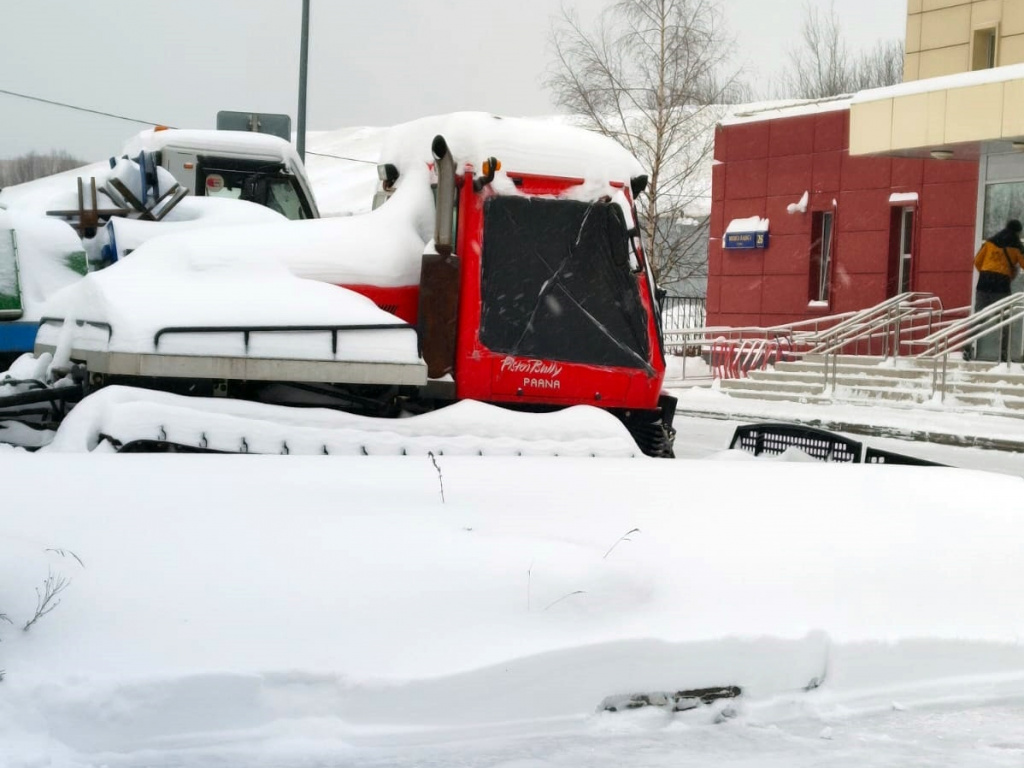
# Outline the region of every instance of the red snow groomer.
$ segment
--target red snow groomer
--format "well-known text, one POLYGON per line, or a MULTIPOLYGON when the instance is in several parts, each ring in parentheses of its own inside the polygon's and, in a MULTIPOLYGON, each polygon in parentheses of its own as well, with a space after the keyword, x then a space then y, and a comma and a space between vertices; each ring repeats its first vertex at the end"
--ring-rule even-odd
MULTIPOLYGON (((439 135, 433 141, 436 222, 433 246, 423 257, 419 285, 387 290, 368 286, 346 286, 371 297, 381 306, 418 325, 422 353, 431 381, 444 400, 476 400, 537 411, 588 403, 619 415, 645 454, 671 457, 675 400, 661 391, 665 368, 655 283, 641 244, 633 199, 646 187, 646 176, 615 180, 595 189, 585 178, 535 174, 501 166, 500 158, 487 158, 477 174, 471 164, 458 169, 445 139, 439 135), (503 170, 503 184, 495 183, 498 170, 503 170)), ((384 166, 381 173, 385 189, 399 180, 395 166, 384 166)))
POLYGON ((78 301, 55 304, 38 335, 36 353, 58 349, 65 317, 77 316, 78 329, 67 357, 79 366, 84 391, 115 384, 287 404, 327 406, 374 416, 422 412, 467 399, 535 413, 588 404, 618 416, 644 454, 672 457, 675 399, 661 392, 665 368, 655 281, 641 244, 633 200, 647 185, 637 161, 608 139, 586 131, 476 115, 421 122, 395 146, 396 163, 380 166, 382 205, 362 216, 285 223, 260 229, 196 233, 202 240, 157 239, 136 250, 126 263, 85 279, 78 301), (147 269, 176 262, 177 254, 254 254, 258 251, 288 265, 293 283, 273 304, 243 296, 245 278, 222 289, 235 295, 230 324, 204 304, 182 302, 169 286, 194 295, 214 271, 147 273, 147 269), (306 314, 295 276, 343 286, 334 299, 317 290, 306 314), (413 341, 405 357, 380 356, 385 339, 402 338, 413 341), (320 334, 319 356, 298 359, 303 335, 320 334), (329 309, 357 299, 359 314, 334 319, 329 309), (427 146, 432 155, 431 176, 423 171, 427 146), (364 346, 352 347, 360 333, 364 346))

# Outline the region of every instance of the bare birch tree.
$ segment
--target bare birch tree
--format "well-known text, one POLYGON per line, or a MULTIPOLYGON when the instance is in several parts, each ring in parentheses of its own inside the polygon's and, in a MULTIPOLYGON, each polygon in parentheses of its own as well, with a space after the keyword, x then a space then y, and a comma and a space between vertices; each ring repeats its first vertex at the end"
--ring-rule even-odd
POLYGON ((707 172, 714 139, 714 125, 721 114, 711 106, 737 100, 743 93, 736 74, 725 70, 731 43, 724 29, 721 9, 716 0, 616 0, 601 16, 594 29, 585 29, 574 11, 565 8, 552 29, 553 64, 547 83, 557 103, 571 114, 580 116, 587 126, 613 138, 631 151, 650 172, 646 194, 637 204, 651 266, 662 284, 707 275, 707 212, 711 185, 707 172))
POLYGON ((825 98, 898 83, 902 81, 904 50, 902 40, 881 41, 871 50, 855 55, 850 52, 833 2, 826 12, 811 4, 806 5, 800 33, 800 45, 790 49, 788 65, 782 77, 782 96, 812 99, 825 98))

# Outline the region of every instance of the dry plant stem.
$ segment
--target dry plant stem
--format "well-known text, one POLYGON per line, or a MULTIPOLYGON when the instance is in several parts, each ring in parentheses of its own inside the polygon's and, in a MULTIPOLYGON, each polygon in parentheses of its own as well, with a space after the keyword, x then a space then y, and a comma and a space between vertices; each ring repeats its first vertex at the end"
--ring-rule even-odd
POLYGON ((37 606, 34 616, 23 626, 23 631, 26 631, 41 618, 56 608, 60 603, 58 596, 70 583, 70 579, 50 571, 43 583, 41 591, 39 587, 36 588, 37 600, 37 606))
POLYGON ((628 538, 631 534, 641 532, 639 528, 633 528, 621 536, 608 550, 604 555, 602 559, 606 559, 611 552, 618 546, 618 544, 624 541, 632 541, 632 539, 628 538))
POLYGON ((442 503, 445 503, 445 498, 443 484, 443 479, 441 470, 433 452, 431 450, 428 454, 438 475, 442 503))
POLYGON ((570 597, 581 594, 586 594, 585 590, 577 590, 564 595, 551 603, 543 609, 545 611, 564 600, 570 597))
POLYGON ((78 555, 72 551, 60 548, 47 548, 45 552, 52 552, 61 556, 62 557, 70 557, 77 561, 79 565, 85 568, 84 563, 78 555))

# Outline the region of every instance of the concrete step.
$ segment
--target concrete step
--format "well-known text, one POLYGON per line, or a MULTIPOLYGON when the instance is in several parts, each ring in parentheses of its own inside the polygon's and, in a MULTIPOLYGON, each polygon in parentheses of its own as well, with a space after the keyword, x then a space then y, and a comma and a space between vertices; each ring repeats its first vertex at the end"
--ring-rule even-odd
MULTIPOLYGON (((884 362, 889 359, 881 356, 861 355, 838 355, 838 364, 875 365, 884 362)), ((817 363, 821 363, 827 360, 831 362, 832 357, 823 355, 813 354, 807 354, 802 356, 802 360, 806 362, 817 363)))
MULTIPOLYGON (((838 365, 851 365, 859 367, 881 366, 888 368, 896 368, 932 370, 937 364, 941 368, 941 359, 937 360, 904 356, 897 358, 885 358, 878 356, 839 355, 837 361, 838 365)), ((948 358, 947 364, 948 368, 958 368, 962 370, 985 371, 992 369, 998 364, 991 361, 964 361, 957 353, 948 358)), ((828 361, 831 365, 831 357, 807 354, 797 361, 814 365, 821 365, 828 361)), ((1022 370, 1022 364, 1010 364, 1013 369, 1022 370)))
POLYGON ((819 394, 823 389, 823 384, 820 378, 816 381, 804 381, 781 377, 750 377, 738 379, 724 379, 719 382, 722 390, 744 389, 765 392, 779 391, 784 392, 819 394))
MULTIPOLYGON (((924 378, 932 376, 931 371, 915 368, 885 368, 877 366, 862 366, 842 365, 836 367, 836 374, 865 374, 872 376, 900 379, 924 378)), ((809 362, 779 362, 774 369, 777 373, 815 375, 820 377, 824 376, 825 367, 809 362)), ((832 368, 829 366, 827 370, 830 377, 832 368)))
POLYGON ((1024 372, 1012 372, 1008 373, 1004 371, 990 372, 958 372, 954 374, 947 372, 947 381, 983 384, 1002 385, 1019 387, 1024 393, 1024 372))
POLYGON ((1024 416, 1024 397, 1003 396, 997 397, 980 393, 960 392, 947 393, 947 401, 951 398, 955 398, 956 402, 974 407, 979 407, 989 410, 996 411, 1001 408, 1017 411, 1024 416))
POLYGON ((988 382, 966 381, 962 382, 947 382, 946 393, 959 393, 983 395, 985 394, 996 395, 1003 397, 1019 397, 1024 398, 1024 385, 1017 385, 1004 383, 988 382))
POLYGON ((881 401, 890 402, 894 401, 923 403, 931 399, 930 390, 918 389, 905 389, 881 386, 883 387, 863 386, 858 385, 848 387, 839 385, 832 393, 833 402, 858 401, 877 402, 881 401))
MULTIPOLYGON (((871 386, 904 386, 931 387, 932 376, 928 375, 920 375, 912 373, 903 376, 891 375, 876 375, 875 370, 836 371, 835 383, 843 385, 863 384, 871 386)), ((816 383, 823 386, 826 381, 825 374, 820 371, 816 372, 810 371, 801 372, 779 371, 751 371, 747 378, 752 380, 765 381, 816 383)), ((834 382, 830 373, 828 379, 829 383, 834 382)))
POLYGON ((729 388, 726 393, 731 397, 741 399, 749 399, 767 401, 810 403, 830 403, 832 399, 816 394, 808 393, 804 394, 779 391, 775 392, 740 388, 729 388))

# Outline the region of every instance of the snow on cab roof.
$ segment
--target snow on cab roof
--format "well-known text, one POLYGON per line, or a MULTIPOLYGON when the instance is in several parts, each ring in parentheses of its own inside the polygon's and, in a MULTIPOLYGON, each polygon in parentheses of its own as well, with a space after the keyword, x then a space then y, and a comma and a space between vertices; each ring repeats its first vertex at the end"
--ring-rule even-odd
POLYGON ((141 132, 127 142, 121 150, 121 155, 136 156, 141 151, 156 151, 168 146, 243 154, 262 155, 280 159, 288 163, 293 167, 301 167, 302 163, 292 144, 276 136, 254 132, 223 130, 181 129, 168 129, 160 130, 151 129, 141 132))
POLYGON ((737 105, 720 121, 720 125, 730 125, 838 111, 848 110, 853 97, 847 94, 819 99, 771 101, 737 105))
POLYGON ((568 124, 557 118, 524 118, 504 117, 482 112, 461 112, 423 118, 392 127, 384 138, 380 161, 395 164, 402 172, 414 165, 432 162, 431 143, 436 135, 444 136, 459 169, 468 162, 478 171, 486 158, 493 156, 500 160, 503 172, 516 172, 584 179, 595 182, 625 182, 646 172, 640 162, 614 140, 596 132, 568 124))

